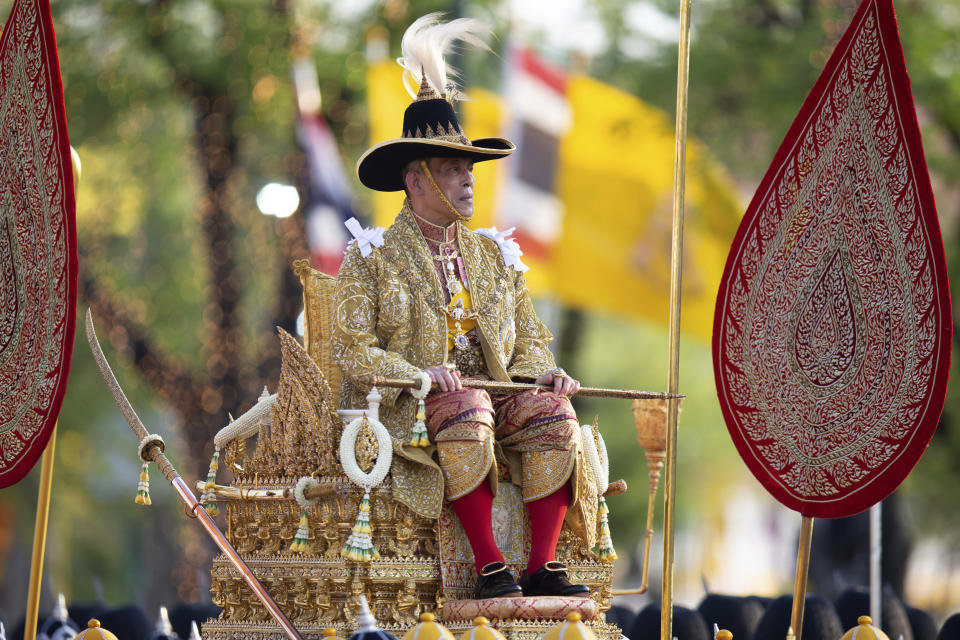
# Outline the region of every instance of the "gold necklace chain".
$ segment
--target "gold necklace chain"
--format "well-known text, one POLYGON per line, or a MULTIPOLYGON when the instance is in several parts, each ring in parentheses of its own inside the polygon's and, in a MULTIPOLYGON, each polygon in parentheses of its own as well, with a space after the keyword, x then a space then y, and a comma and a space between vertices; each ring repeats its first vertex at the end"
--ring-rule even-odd
POLYGON ((456 249, 445 251, 446 247, 440 246, 440 255, 432 256, 435 261, 441 263, 444 274, 446 287, 452 298, 461 293, 466 283, 459 281, 457 271, 457 260, 459 253, 456 249))
MULTIPOLYGON (((410 260, 401 260, 389 247, 381 247, 380 252, 397 270, 399 275, 404 278, 413 286, 419 290, 428 304, 446 316, 449 311, 448 307, 438 301, 420 276, 416 274, 409 268, 410 260)), ((469 311, 469 319, 477 318, 482 315, 486 315, 493 311, 500 302, 503 295, 502 289, 496 289, 489 300, 480 308, 469 311)))

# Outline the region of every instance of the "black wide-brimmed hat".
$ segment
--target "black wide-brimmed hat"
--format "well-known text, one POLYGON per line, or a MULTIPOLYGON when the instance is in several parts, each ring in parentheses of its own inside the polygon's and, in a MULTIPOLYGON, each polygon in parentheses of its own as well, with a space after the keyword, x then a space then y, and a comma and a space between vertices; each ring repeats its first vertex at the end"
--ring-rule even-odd
POLYGON ((468 158, 476 162, 505 157, 514 151, 515 147, 509 140, 496 137, 469 140, 464 133, 452 105, 453 101, 463 98, 452 79, 457 77, 456 71, 447 67, 444 58, 456 40, 488 49, 483 39, 490 28, 480 21, 463 17, 446 23, 440 21, 441 13, 432 13, 421 17, 409 26, 401 41, 402 55, 397 61, 403 69, 403 83, 414 100, 406 109, 401 137, 376 144, 359 159, 357 169, 359 179, 365 186, 378 191, 398 191, 404 188, 401 171, 410 161, 432 157, 468 158), (418 91, 414 97, 413 89, 418 86, 418 91))
POLYGON ((365 152, 358 162, 357 171, 360 181, 369 188, 380 191, 398 191, 404 188, 401 172, 402 167, 413 160, 431 157, 464 157, 477 162, 505 157, 515 150, 513 143, 503 138, 493 137, 470 140, 464 134, 451 103, 432 89, 425 77, 417 97, 405 110, 402 137, 385 141, 375 145, 365 152))

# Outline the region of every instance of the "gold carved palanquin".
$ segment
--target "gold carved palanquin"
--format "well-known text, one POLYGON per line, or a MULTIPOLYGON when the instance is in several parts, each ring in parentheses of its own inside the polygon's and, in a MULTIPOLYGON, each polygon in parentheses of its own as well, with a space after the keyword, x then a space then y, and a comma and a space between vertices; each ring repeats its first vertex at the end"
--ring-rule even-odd
MULTIPOLYGON (((360 595, 365 595, 381 627, 398 635, 413 627, 421 613, 433 612, 452 630, 469 628, 477 609, 468 602, 475 577, 469 544, 449 505, 437 520, 423 518, 392 498, 390 476, 369 494, 373 542, 381 557, 370 562, 355 562, 340 555, 356 519, 363 492, 348 479, 340 465, 338 449, 343 422, 336 412, 340 375, 330 356, 329 339, 332 322, 332 297, 335 278, 311 269, 305 259, 293 266, 304 287, 305 324, 304 345, 281 330, 283 365, 273 411, 260 422, 255 438, 237 438, 225 446, 221 466, 232 474, 231 487, 217 498, 224 502, 228 538, 304 638, 322 638, 324 628, 334 627, 343 638, 356 629, 360 595), (291 489, 303 476, 311 476, 330 491, 318 497, 308 513, 309 547, 300 553, 290 551, 302 513, 291 489)), ((215 559, 211 571, 212 601, 223 609, 220 617, 203 624, 203 636, 209 640, 277 639, 284 637, 260 602, 222 555, 215 559)), ((558 559, 568 564, 571 580, 591 586, 590 602, 580 609, 600 640, 619 640, 620 629, 604 621, 603 613, 610 607, 612 564, 600 562, 592 551, 565 525, 558 547, 558 559)), ((506 558, 516 571, 524 566, 529 548, 527 518, 517 486, 501 481, 494 512, 494 534, 506 558)), ((571 609, 531 602, 518 617, 494 619, 493 624, 511 640, 537 640, 571 609)), ((377 442, 371 432, 361 432, 355 447, 358 466, 368 472, 377 457, 377 442)))

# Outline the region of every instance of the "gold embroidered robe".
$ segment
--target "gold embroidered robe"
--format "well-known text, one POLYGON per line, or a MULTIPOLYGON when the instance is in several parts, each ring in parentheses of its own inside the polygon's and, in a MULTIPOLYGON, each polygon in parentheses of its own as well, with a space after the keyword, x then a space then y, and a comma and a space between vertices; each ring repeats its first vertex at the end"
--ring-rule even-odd
MULTIPOLYGON (((341 407, 363 407, 369 388, 357 384, 357 378, 372 375, 407 378, 428 367, 444 363, 446 357, 447 321, 440 307, 445 297, 429 249, 407 205, 384 235, 384 244, 363 258, 355 242, 348 248, 339 273, 334 304, 333 357, 342 370, 341 407)), ((489 376, 495 380, 534 379, 556 365, 548 346, 553 337, 535 314, 522 274, 506 265, 496 243, 459 223, 459 242, 477 318, 477 325, 489 376)), ((379 417, 393 437, 394 454, 392 470, 394 497, 424 517, 439 518, 443 495, 443 482, 439 466, 431 457, 433 448, 408 447, 417 402, 410 394, 394 388, 384 388, 379 417)))

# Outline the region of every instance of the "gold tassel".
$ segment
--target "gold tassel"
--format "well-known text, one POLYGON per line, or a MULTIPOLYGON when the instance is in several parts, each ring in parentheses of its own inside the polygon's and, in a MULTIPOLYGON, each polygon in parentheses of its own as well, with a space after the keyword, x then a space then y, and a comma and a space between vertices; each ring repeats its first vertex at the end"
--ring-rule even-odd
POLYGON ((292 544, 291 543, 290 551, 294 553, 300 553, 306 551, 309 547, 309 522, 307 513, 305 510, 301 512, 299 525, 292 544))
POLYGON ((139 475, 139 479, 135 501, 138 504, 148 506, 152 504, 149 492, 149 479, 148 470, 149 464, 147 461, 143 461, 139 475))
POLYGON ((597 555, 601 562, 610 563, 614 562, 618 557, 614 549, 611 536, 608 519, 609 509, 604 498, 601 496, 598 503, 598 513, 600 517, 598 525, 599 541, 599 550, 597 555))
POLYGON ((216 447, 209 466, 207 478, 201 498, 200 502, 207 513, 212 516, 219 515, 219 507, 216 501, 215 488, 216 473, 219 467, 219 457, 220 449, 216 447))
POLYGON ((408 445, 414 447, 425 447, 429 446, 428 434, 425 423, 425 406, 424 402, 421 398, 418 402, 418 407, 415 421, 412 432, 412 438, 408 445))
POLYGON ((369 491, 365 491, 360 505, 356 522, 341 552, 342 557, 359 562, 367 562, 381 558, 372 542, 372 528, 370 524, 370 502, 369 491))

